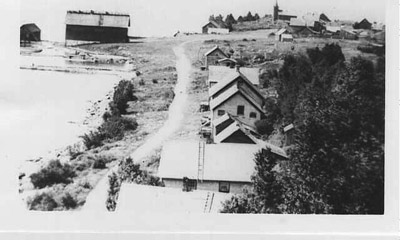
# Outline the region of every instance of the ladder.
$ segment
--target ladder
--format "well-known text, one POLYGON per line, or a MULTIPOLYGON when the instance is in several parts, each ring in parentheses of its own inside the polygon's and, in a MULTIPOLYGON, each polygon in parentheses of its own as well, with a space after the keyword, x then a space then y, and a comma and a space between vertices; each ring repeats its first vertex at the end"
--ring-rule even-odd
POLYGON ((199 141, 199 147, 198 160, 198 164, 197 181, 199 182, 203 182, 204 174, 204 167, 205 149, 205 142, 203 141, 199 141))
POLYGON ((207 195, 204 208, 203 212, 206 213, 207 213, 211 212, 212 208, 212 206, 214 198, 214 193, 207 192, 207 195))

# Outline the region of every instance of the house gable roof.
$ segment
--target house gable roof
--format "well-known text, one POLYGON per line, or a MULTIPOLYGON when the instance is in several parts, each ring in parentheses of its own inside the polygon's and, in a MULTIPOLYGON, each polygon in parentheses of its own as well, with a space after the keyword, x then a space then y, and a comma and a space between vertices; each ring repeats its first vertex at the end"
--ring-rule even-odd
POLYGON ((203 24, 203 28, 210 24, 211 24, 216 28, 225 28, 225 25, 221 23, 219 23, 213 20, 210 21, 204 25, 203 24))
POLYGON ((32 23, 27 23, 29 24, 25 24, 20 27, 21 32, 22 31, 29 32, 39 32, 41 31, 39 27, 36 24, 32 23))
POLYGON ((220 47, 216 45, 216 46, 207 52, 206 51, 205 56, 207 56, 216 51, 220 51, 227 59, 229 57, 219 48, 220 47))
MULTIPOLYGON (((244 70, 244 69, 237 71, 236 69, 232 69, 225 67, 226 68, 230 70, 225 72, 227 73, 222 79, 218 80, 217 84, 213 86, 209 89, 209 95, 210 97, 214 97, 214 95, 218 93, 224 88, 228 85, 237 80, 240 78, 261 98, 263 98, 263 96, 262 95, 254 85, 254 83, 249 80, 241 71, 245 71, 247 75, 252 77, 253 81, 256 81, 253 79, 258 79, 258 73, 259 69, 255 70, 258 71, 255 73, 254 74, 254 70, 244 70)), ((211 82, 213 81, 211 78, 211 82)))
POLYGON ((256 144, 258 143, 258 139, 252 134, 257 132, 256 131, 253 127, 249 126, 241 121, 237 118, 228 113, 224 114, 224 115, 213 121, 213 126, 217 127, 221 124, 229 119, 232 119, 231 124, 230 124, 223 129, 217 134, 215 135, 214 140, 216 143, 220 143, 227 139, 229 137, 238 132, 238 131, 245 135, 248 139, 250 143, 256 144))
MULTIPOLYGON (((209 72, 208 81, 211 82, 218 83, 235 76, 237 74, 237 70, 236 68, 232 68, 225 66, 209 66, 209 72)), ((254 85, 259 85, 259 73, 260 69, 258 68, 250 68, 242 67, 238 70, 254 85)), ((222 59, 218 61, 222 61, 224 59, 222 59)), ((237 60, 232 59, 235 61, 237 60)))

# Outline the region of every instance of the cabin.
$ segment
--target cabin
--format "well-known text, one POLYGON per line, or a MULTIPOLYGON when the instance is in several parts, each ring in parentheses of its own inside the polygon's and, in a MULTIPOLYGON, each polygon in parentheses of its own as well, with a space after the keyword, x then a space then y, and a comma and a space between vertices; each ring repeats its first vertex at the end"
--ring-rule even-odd
POLYGON ((280 38, 280 41, 283 42, 293 42, 293 36, 290 34, 282 34, 280 38))
POLYGON ((210 21, 202 27, 202 33, 205 34, 213 34, 211 33, 218 34, 225 34, 229 33, 229 29, 222 23, 218 23, 215 21, 210 21))
POLYGON ((26 42, 37 41, 41 41, 41 31, 39 27, 36 24, 32 23, 28 23, 30 24, 25 24, 20 27, 20 42, 26 42))
POLYGON ((243 75, 239 70, 235 72, 232 72, 209 89, 211 120, 213 121, 227 113, 231 114, 239 119, 244 123, 250 126, 254 126, 256 121, 260 120, 265 117, 263 108, 265 101, 263 96, 249 79, 243 75))
POLYGON ((236 66, 235 68, 224 66, 210 66, 209 68, 208 83, 208 87, 210 88, 215 85, 227 76, 227 75, 234 74, 239 70, 254 86, 259 86, 260 82, 259 77, 260 73, 260 69, 258 68, 254 68, 240 67, 236 66))
POLYGON ((130 26, 130 15, 126 14, 111 13, 107 12, 83 11, 67 11, 66 20, 66 41, 98 42, 103 43, 122 43, 129 42, 128 29, 130 26))
POLYGON ((287 29, 284 28, 280 29, 274 33, 272 33, 270 34, 275 36, 275 40, 277 41, 281 41, 282 34, 288 33, 287 29))
POLYGON ((220 46, 216 46, 213 48, 205 53, 205 65, 207 68, 211 65, 218 65, 219 63, 218 61, 222 59, 228 58, 228 55, 223 52, 219 47, 220 46))
POLYGON ((358 23, 355 23, 353 27, 356 29, 363 29, 370 30, 372 26, 372 22, 371 24, 365 17, 363 20, 358 23))

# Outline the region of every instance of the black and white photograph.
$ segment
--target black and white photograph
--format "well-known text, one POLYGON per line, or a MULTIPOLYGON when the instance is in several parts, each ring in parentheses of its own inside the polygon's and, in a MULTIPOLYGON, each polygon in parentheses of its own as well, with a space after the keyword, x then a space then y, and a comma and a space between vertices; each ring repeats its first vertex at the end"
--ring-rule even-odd
MULTIPOLYGON (((399 227, 398 192, 398 73, 387 74, 398 71, 398 47, 389 48, 389 32, 398 38, 398 16, 392 18, 388 13, 391 6, 400 7, 396 1, 356 0, 319 1, 315 0, 212 0, 195 1, 173 0, 84 0, 20 0, 18 7, 19 45, 15 37, 16 75, 0 83, 0 160, 15 164, 12 181, 18 199, 4 204, 17 209, 22 214, 58 217, 63 214, 78 219, 124 215, 165 217, 179 215, 237 219, 243 217, 284 218, 294 216, 333 217, 349 217, 346 221, 363 217, 383 220, 395 216, 399 227)), ((390 44, 399 44, 393 36, 390 44)))

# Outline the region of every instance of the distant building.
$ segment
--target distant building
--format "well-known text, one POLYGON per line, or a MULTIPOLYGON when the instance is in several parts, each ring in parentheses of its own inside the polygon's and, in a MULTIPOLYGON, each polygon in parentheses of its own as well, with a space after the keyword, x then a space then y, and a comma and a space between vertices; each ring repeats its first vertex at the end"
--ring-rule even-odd
POLYGON ((130 15, 126 14, 119 14, 106 12, 84 11, 67 11, 66 20, 66 40, 83 41, 107 43, 120 42, 129 42, 128 33, 128 29, 130 26, 130 15))
POLYGON ((20 27, 20 41, 28 42, 33 41, 41 41, 41 31, 39 27, 36 24, 32 23, 28 23, 30 24, 25 24, 20 27))
POLYGON ((218 64, 224 66, 228 67, 233 68, 236 66, 237 62, 238 61, 232 58, 224 58, 219 60, 218 59, 218 64))
POLYGON ((270 34, 270 36, 275 36, 275 40, 277 41, 281 41, 282 35, 283 34, 288 33, 287 29, 283 28, 282 28, 277 31, 270 34))
POLYGON ((331 20, 323 13, 321 13, 319 19, 321 21, 327 23, 331 22, 331 20))
POLYGON ((210 21, 202 27, 202 33, 205 34, 217 33, 224 34, 229 33, 229 29, 224 25, 226 24, 215 22, 217 21, 210 21))
POLYGON ((292 18, 296 18, 298 16, 286 14, 281 14, 281 12, 284 12, 279 8, 277 0, 276 3, 273 9, 273 19, 275 22, 279 20, 286 21, 284 22, 289 22, 292 18))
POLYGON ((280 41, 283 42, 293 42, 293 36, 290 34, 282 34, 280 38, 280 41))
POLYGON ((365 29, 370 30, 372 26, 372 22, 371 24, 365 17, 361 22, 357 23, 356 23, 353 25, 354 29, 365 29))
POLYGON ((207 67, 211 65, 217 65, 219 64, 218 61, 225 58, 228 58, 227 54, 226 54, 217 46, 216 46, 210 50, 209 51, 205 53, 205 66, 207 67))
POLYGON ((254 127, 256 121, 262 119, 264 116, 263 106, 265 101, 263 96, 249 79, 243 75, 239 70, 235 72, 231 72, 225 76, 216 84, 209 89, 211 117, 211 121, 213 121, 227 113, 238 118, 239 120, 248 125, 254 127))
POLYGON ((350 29, 342 28, 340 32, 340 38, 350 40, 356 40, 358 39, 357 35, 358 34, 354 32, 354 31, 350 29))

